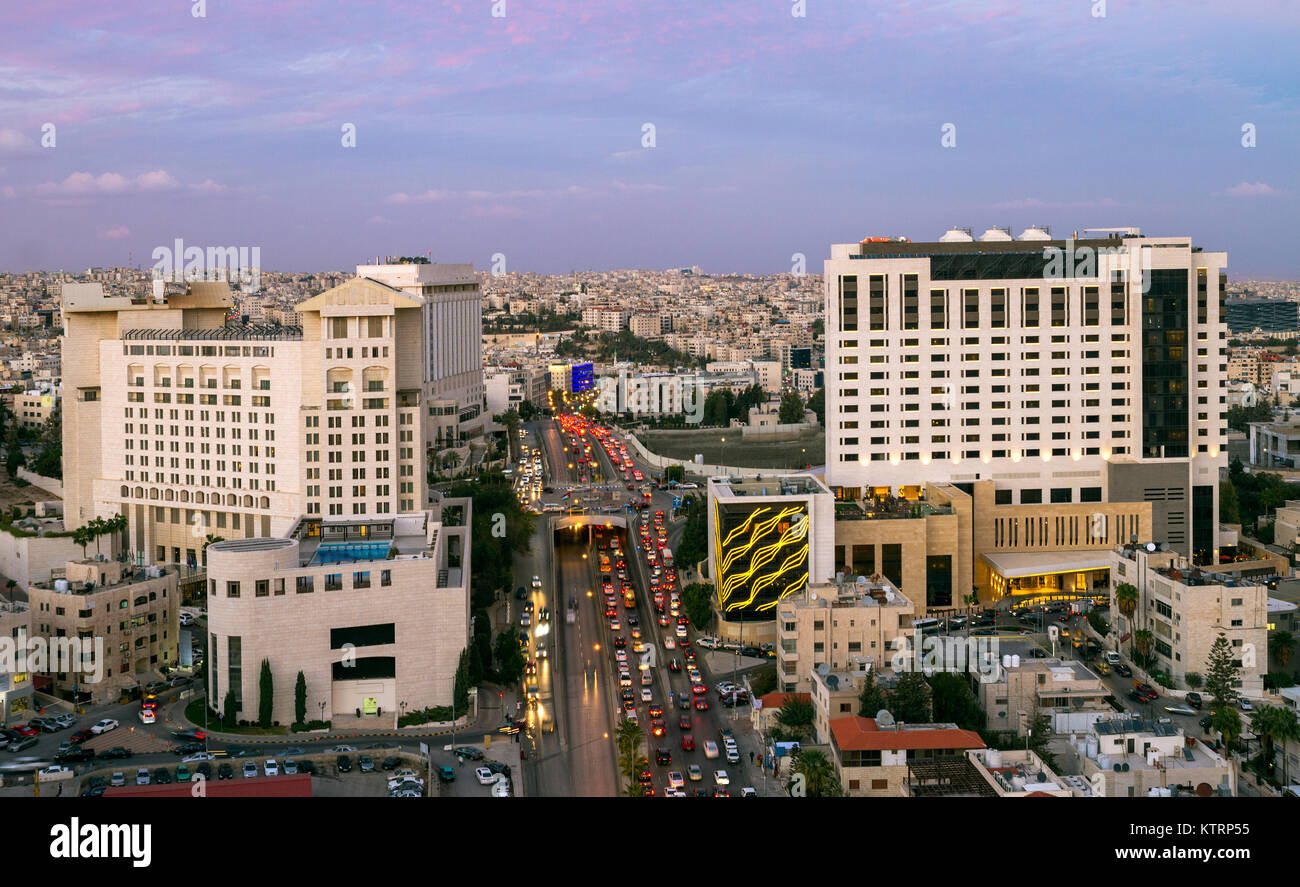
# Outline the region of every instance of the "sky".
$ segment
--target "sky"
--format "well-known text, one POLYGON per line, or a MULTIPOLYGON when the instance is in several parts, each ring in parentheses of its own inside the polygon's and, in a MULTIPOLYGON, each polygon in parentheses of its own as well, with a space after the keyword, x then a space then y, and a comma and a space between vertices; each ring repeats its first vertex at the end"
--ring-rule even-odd
POLYGON ((1300 162, 1300 4, 1292 0, 1023 0, 825 0, 349 1, 269 0, 44 0, 0 9, 0 268, 12 271, 152 263, 153 250, 163 245, 258 247, 265 270, 347 270, 378 255, 421 255, 488 268, 498 253, 505 270, 543 272, 696 266, 709 273, 792 271, 798 253, 818 273, 831 245, 887 234, 934 241, 949 227, 1049 225, 1058 237, 1088 227, 1137 226, 1151 236, 1189 235, 1206 250, 1227 250, 1232 279, 1300 279, 1300 162))

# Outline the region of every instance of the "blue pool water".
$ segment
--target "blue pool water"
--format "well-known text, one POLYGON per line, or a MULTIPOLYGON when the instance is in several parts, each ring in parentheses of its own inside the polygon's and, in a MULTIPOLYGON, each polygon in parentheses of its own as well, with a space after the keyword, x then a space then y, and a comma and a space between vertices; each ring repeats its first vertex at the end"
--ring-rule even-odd
POLYGON ((387 541, 368 543, 322 543, 318 548, 312 562, 319 565, 383 559, 387 557, 391 544, 387 541))

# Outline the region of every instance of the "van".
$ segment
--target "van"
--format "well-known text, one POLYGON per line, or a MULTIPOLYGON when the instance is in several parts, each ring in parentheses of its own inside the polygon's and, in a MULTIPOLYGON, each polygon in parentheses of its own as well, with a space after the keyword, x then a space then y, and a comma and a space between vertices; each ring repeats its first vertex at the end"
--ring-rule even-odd
POLYGON ((1105 654, 1105 662, 1112 667, 1121 663, 1120 655, 1115 651, 1107 651, 1105 654))

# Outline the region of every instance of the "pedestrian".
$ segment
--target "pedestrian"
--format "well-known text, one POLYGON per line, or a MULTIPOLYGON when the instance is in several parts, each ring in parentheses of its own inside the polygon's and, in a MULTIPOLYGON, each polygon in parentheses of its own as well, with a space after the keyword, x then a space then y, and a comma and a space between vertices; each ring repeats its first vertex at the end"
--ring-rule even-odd
POLYGON ((751 766, 754 762, 755 756, 755 752, 751 750, 749 754, 751 762, 751 766))
POLYGON ((458 755, 459 766, 463 768, 464 760, 464 756, 462 755, 458 755))
POLYGON ((61 783, 58 787, 58 791, 57 792, 56 797, 61 797, 63 789, 63 785, 61 783))

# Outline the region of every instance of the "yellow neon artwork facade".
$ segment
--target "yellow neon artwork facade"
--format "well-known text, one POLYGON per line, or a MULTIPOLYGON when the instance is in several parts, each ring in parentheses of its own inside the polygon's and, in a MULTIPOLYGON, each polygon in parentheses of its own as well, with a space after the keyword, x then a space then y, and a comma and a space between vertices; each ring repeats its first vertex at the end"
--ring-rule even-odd
POLYGON ((803 588, 808 580, 809 539, 807 506, 803 503, 787 506, 728 502, 725 506, 718 500, 713 500, 714 562, 719 566, 716 583, 719 605, 723 612, 731 615, 764 613, 772 610, 779 600, 803 588))

